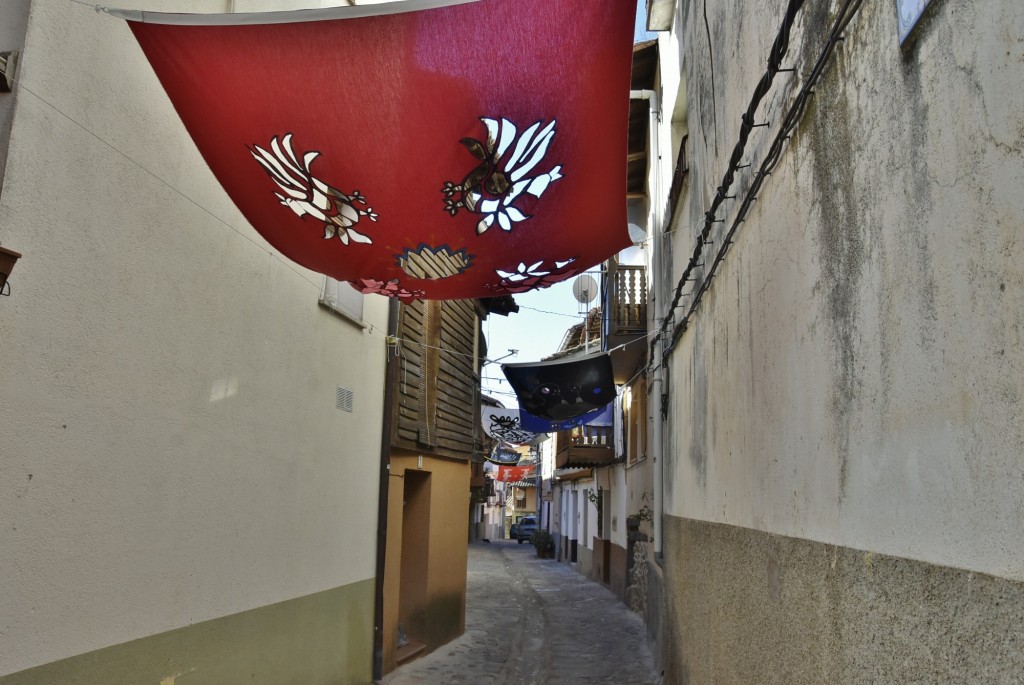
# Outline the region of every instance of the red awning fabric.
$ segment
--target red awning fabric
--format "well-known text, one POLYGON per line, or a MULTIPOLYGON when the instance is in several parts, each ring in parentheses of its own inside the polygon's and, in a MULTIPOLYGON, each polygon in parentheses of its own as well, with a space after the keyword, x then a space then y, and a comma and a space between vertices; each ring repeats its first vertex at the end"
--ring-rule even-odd
POLYGON ((502 465, 497 468, 499 468, 496 480, 502 482, 514 482, 522 480, 528 476, 535 474, 534 465, 524 466, 512 466, 502 465))
POLYGON ((195 25, 202 20, 181 15, 135 14, 130 26, 181 118, 215 176, 254 228, 282 253, 301 265, 369 291, 401 298, 453 299, 499 296, 547 286, 585 270, 628 245, 625 210, 627 127, 635 0, 482 0, 402 13, 302 21, 301 13, 273 13, 282 23, 260 23, 195 25))

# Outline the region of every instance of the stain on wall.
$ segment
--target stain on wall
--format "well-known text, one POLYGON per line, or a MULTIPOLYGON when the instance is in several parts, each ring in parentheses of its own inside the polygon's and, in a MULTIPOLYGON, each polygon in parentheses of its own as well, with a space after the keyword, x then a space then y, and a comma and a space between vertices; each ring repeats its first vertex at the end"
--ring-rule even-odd
POLYGON ((859 550, 772 535, 748 529, 668 517, 665 534, 677 543, 665 555, 666 590, 671 598, 668 608, 669 635, 675 635, 674 656, 666 662, 666 683, 776 683, 780 684, 942 682, 982 683, 1013 682, 1024 670, 1024 583, 859 550))

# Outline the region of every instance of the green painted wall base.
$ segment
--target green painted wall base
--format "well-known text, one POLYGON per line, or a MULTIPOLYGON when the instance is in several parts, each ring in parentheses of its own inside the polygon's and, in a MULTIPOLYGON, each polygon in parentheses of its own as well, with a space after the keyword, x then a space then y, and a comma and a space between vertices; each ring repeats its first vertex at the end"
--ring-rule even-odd
POLYGON ((374 581, 370 579, 338 588, 212 620, 95 651, 1 677, 0 685, 243 685, 363 685, 372 681, 374 581))

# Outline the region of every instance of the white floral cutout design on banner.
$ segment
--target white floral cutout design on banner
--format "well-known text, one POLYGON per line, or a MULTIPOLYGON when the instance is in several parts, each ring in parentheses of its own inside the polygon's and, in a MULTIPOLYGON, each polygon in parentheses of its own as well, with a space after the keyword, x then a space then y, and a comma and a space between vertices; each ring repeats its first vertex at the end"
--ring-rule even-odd
POLYGON ((445 197, 445 210, 454 217, 462 208, 484 216, 476 226, 477 234, 482 234, 496 223, 503 231, 511 231, 513 224, 531 218, 512 204, 525 192, 539 199, 552 183, 562 178, 561 165, 556 165, 546 172, 534 175, 529 175, 543 159, 555 135, 555 119, 542 127, 542 121, 538 121, 517 136, 517 128, 510 120, 480 117, 488 132, 484 142, 468 137, 460 141, 480 163, 459 184, 448 180, 441 189, 445 197), (504 156, 511 148, 511 154, 504 156))
POLYGON ((549 264, 543 260, 527 265, 524 261, 509 270, 495 269, 496 274, 501 278, 500 283, 484 287, 503 293, 517 293, 524 292, 534 289, 542 289, 564 280, 577 273, 578 269, 567 268, 576 261, 575 257, 562 260, 555 260, 549 264))
POLYGON ((287 206, 299 217, 312 216, 323 223, 324 239, 336 237, 347 246, 350 242, 372 244, 371 238, 353 228, 365 217, 376 223, 378 216, 371 207, 357 208, 355 204, 366 205, 366 198, 357 190, 347 194, 328 185, 312 175, 310 168, 312 163, 320 153, 316 151, 305 152, 300 161, 292 146, 293 134, 288 133, 279 141, 277 136, 273 137, 270 144, 271 152, 255 144, 249 151, 264 168, 283 193, 274 193, 282 205, 287 206))

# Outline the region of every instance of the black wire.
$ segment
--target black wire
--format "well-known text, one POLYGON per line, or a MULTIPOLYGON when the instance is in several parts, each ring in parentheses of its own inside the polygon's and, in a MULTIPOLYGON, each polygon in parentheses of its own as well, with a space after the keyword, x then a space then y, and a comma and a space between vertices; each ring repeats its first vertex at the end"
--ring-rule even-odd
MULTIPOLYGON (((785 142, 801 120, 814 87, 821 76, 842 34, 862 4, 863 0, 846 0, 839 13, 823 49, 794 101, 786 113, 782 126, 774 139, 739 208, 737 214, 718 251, 707 275, 694 293, 687 313, 674 327, 669 345, 664 352, 665 357, 671 353, 679 339, 687 329, 689 320, 707 289, 726 253, 739 226, 743 222, 765 179, 775 168, 780 160, 785 142)), ((659 334, 664 333, 664 324, 659 334)))
MULTIPOLYGON (((803 5, 804 0, 789 0, 781 26, 769 53, 767 69, 755 88, 747 108, 741 118, 739 137, 731 155, 728 168, 704 218, 704 226, 698 237, 691 257, 676 286, 672 302, 667 311, 673 312, 682 296, 682 292, 692 273, 699 265, 703 250, 714 224, 718 222, 716 215, 722 203, 726 200, 735 178, 735 172, 740 168, 749 135, 755 126, 754 118, 761 101, 770 89, 775 76, 781 70, 781 63, 788 50, 790 33, 797 14, 803 5)), ((670 321, 666 318, 662 323, 656 336, 651 340, 650 353, 653 357, 654 344, 667 330, 670 321)))

